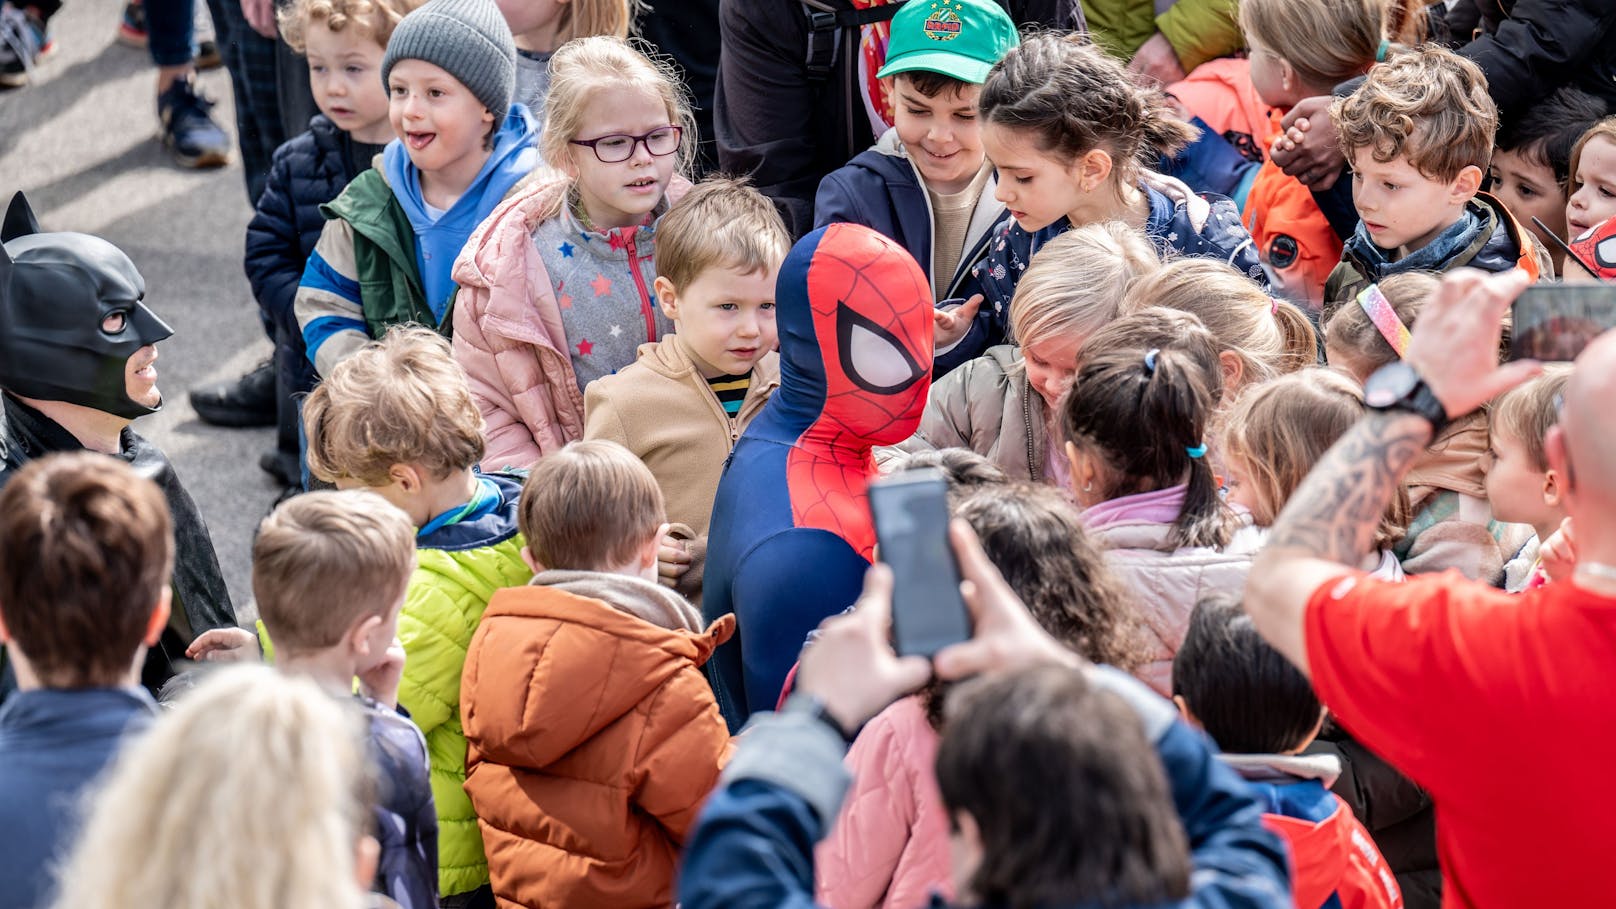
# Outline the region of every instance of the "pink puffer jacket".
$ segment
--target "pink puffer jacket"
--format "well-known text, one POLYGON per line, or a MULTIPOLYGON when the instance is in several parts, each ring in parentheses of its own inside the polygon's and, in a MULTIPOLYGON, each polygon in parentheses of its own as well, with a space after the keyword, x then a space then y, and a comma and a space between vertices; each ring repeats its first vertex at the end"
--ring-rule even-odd
MULTIPOLYGON (((535 228, 570 187, 570 179, 558 176, 541 180, 501 204, 476 230, 455 263, 453 276, 458 288, 453 319, 454 357, 466 372, 474 398, 484 416, 487 445, 483 463, 486 468, 525 467, 583 436, 585 407, 572 365, 559 305, 550 276, 532 238, 535 228)), ((690 184, 676 175, 666 194, 670 204, 688 191, 690 184)))
POLYGON ((833 909, 907 909, 927 904, 931 891, 953 898, 947 821, 934 770, 940 735, 928 723, 922 698, 913 695, 889 706, 862 730, 845 759, 854 779, 834 827, 816 849, 818 902, 833 909))

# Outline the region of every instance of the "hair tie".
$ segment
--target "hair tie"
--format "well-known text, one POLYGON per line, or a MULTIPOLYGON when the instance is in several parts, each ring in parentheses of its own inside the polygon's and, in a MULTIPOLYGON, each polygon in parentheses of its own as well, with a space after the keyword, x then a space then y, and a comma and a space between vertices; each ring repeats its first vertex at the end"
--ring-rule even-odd
POLYGON ((1277 315, 1280 305, 1280 300, 1276 297, 1270 297, 1270 304, 1271 302, 1270 311, 1271 315, 1277 315))
POLYGON ((1186 447, 1185 451, 1191 459, 1201 459, 1208 451, 1207 445, 1203 442, 1202 444, 1192 447, 1186 447))
POLYGON ((1399 359, 1403 358, 1408 348, 1411 336, 1410 332, 1397 315, 1394 309, 1376 283, 1357 295, 1357 303, 1365 313, 1399 359))
POLYGON ((1144 364, 1148 374, 1153 376, 1156 369, 1156 361, 1159 349, 1153 348, 1148 350, 1144 358, 1144 364))
POLYGON ((1385 62, 1390 48, 1390 43, 1388 39, 1383 39, 1378 46, 1375 58, 1376 62, 1385 62))

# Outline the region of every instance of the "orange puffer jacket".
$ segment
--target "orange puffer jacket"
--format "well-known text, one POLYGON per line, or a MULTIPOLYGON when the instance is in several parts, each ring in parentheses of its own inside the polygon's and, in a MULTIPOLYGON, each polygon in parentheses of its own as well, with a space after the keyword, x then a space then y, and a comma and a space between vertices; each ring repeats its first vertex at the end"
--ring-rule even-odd
POLYGON ((466 784, 483 833, 494 892, 503 906, 671 907, 682 842, 730 753, 730 738, 700 667, 734 629, 729 615, 700 631, 700 612, 667 589, 637 578, 590 572, 548 571, 537 576, 531 586, 501 590, 492 597, 471 645, 464 671, 461 703, 468 748, 466 784))

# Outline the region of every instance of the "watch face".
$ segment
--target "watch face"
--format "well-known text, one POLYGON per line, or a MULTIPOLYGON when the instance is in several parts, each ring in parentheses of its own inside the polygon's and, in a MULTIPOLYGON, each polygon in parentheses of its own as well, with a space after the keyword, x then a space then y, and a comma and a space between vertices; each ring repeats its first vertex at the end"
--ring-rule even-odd
POLYGON ((1372 374, 1365 383, 1365 403, 1372 408, 1386 408, 1401 400, 1411 392, 1419 381, 1417 373, 1404 362, 1398 361, 1382 367, 1372 374))

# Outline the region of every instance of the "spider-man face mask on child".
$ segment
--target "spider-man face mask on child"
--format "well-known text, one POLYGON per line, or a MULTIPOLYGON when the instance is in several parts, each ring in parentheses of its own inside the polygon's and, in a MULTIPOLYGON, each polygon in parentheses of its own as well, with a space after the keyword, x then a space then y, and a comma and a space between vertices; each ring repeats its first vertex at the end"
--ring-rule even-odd
POLYGON ((74 404, 131 419, 155 412, 162 405, 148 406, 129 398, 125 367, 136 351, 172 336, 172 329, 142 303, 145 282, 125 253, 101 238, 79 233, 41 231, 21 194, 16 195, 0 231, 0 377, 0 387, 23 397, 74 404))
POLYGON ((782 266, 778 286, 780 303, 777 309, 782 375, 779 393, 793 412, 811 424, 805 432, 836 444, 867 446, 893 444, 911 436, 917 428, 928 394, 933 357, 933 305, 927 279, 911 256, 889 238, 858 224, 833 224, 797 243, 782 266), (806 306, 799 298, 806 291, 806 306))

